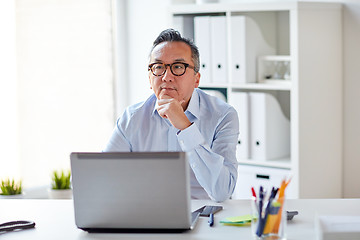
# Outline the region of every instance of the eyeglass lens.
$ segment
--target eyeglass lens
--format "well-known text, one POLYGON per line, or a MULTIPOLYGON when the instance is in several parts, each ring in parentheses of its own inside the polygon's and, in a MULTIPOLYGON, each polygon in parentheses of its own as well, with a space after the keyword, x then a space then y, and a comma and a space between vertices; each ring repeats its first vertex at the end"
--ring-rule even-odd
MULTIPOLYGON (((170 65, 170 69, 173 74, 179 76, 184 74, 186 70, 186 67, 184 63, 174 63, 170 65)), ((155 76, 160 76, 164 74, 165 74, 167 65, 166 65, 162 63, 157 63, 153 65, 152 64, 151 70, 155 76)))

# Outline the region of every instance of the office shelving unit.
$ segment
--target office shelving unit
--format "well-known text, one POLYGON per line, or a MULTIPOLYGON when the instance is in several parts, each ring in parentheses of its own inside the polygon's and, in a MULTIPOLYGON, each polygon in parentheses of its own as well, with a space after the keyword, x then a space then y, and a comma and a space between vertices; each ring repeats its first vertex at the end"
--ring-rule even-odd
MULTIPOLYGON (((334 198, 342 196, 342 40, 342 7, 339 3, 291 2, 267 2, 265 3, 243 3, 233 4, 225 3, 172 5, 169 10, 171 23, 177 17, 182 16, 190 19, 183 27, 190 30, 194 28, 192 18, 198 16, 225 16, 227 24, 227 78, 227 83, 215 83, 203 85, 200 82, 200 87, 226 89, 228 98, 231 97, 231 92, 263 92, 270 93, 277 98, 283 111, 290 121, 290 156, 286 158, 263 161, 255 161, 251 159, 238 159, 240 174, 245 173, 240 170, 253 168, 255 172, 270 173, 267 177, 272 178, 271 174, 274 170, 293 175, 291 185, 287 194, 291 198, 334 198), (276 54, 267 58, 276 60, 276 56, 283 56, 289 61, 291 72, 291 79, 285 82, 263 83, 238 83, 232 78, 231 67, 231 16, 242 15, 252 18, 259 26, 265 39, 275 48, 276 54)), ((250 195, 251 178, 240 177, 237 185, 243 190, 248 191, 250 195)))

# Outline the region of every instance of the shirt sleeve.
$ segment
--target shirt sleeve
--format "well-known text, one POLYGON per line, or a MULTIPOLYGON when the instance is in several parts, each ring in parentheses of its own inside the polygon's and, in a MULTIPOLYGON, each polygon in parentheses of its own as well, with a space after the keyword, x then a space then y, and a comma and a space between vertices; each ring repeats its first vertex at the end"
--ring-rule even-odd
POLYGON ((205 140, 195 123, 180 132, 177 137, 180 145, 183 151, 188 152, 190 165, 199 183, 205 190, 212 200, 220 202, 229 198, 233 192, 237 179, 237 172, 236 147, 239 131, 239 125, 237 113, 234 109, 231 108, 219 122, 215 130, 214 138, 210 146, 205 140))
POLYGON ((131 145, 130 143, 125 136, 123 128, 126 123, 126 116, 124 113, 123 117, 118 119, 109 141, 106 146, 103 152, 130 152, 131 150, 131 145))

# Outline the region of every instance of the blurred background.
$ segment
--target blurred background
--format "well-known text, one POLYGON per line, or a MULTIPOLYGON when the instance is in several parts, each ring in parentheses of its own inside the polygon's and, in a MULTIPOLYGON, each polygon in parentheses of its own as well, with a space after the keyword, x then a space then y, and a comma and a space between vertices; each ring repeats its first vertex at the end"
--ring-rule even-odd
MULTIPOLYGON (((23 180, 24 186, 28 188, 50 184, 50 175, 53 170, 70 168, 69 153, 75 151, 101 151, 105 146, 112 132, 116 119, 128 105, 141 101, 153 92, 149 88, 147 67, 149 51, 153 41, 162 30, 171 26, 171 22, 168 7, 175 4, 196 3, 190 0, 61 0, 0 0, 0 107, 1 111, 0 124, 0 178, 13 177, 23 180)), ((356 0, 338 0, 344 4, 343 13, 343 91, 344 96, 343 129, 343 197, 360 197, 360 182, 357 176, 360 169, 360 110, 358 106, 360 85, 358 70, 360 66, 360 2, 356 0)), ((244 0, 220 0, 220 2, 247 2, 244 0)))

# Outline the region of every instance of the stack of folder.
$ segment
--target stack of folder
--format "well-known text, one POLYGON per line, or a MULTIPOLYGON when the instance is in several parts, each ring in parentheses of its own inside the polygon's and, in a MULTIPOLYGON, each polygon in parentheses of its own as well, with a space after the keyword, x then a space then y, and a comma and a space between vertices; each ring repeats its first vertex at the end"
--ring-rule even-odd
POLYGON ((199 49, 200 55, 200 65, 201 81, 203 84, 210 83, 227 83, 227 43, 226 20, 225 16, 198 16, 194 18, 194 38, 195 42, 199 49))
POLYGON ((277 99, 272 95, 268 93, 254 92, 232 92, 229 99, 230 104, 237 110, 239 118, 239 138, 237 152, 237 156, 238 160, 249 159, 260 161, 282 158, 290 156, 290 122, 284 114, 277 99))
POLYGON ((256 71, 257 57, 263 55, 270 55, 275 54, 275 49, 266 42, 259 27, 252 18, 245 16, 230 16, 228 23, 226 16, 196 16, 194 19, 194 40, 200 51, 200 62, 201 84, 212 83, 217 83, 221 84, 229 82, 228 75, 229 68, 232 76, 231 82, 236 83, 256 82, 256 71), (228 57, 227 52, 231 49, 230 58, 231 63, 228 63, 228 57), (229 28, 230 33, 226 32, 229 28))

